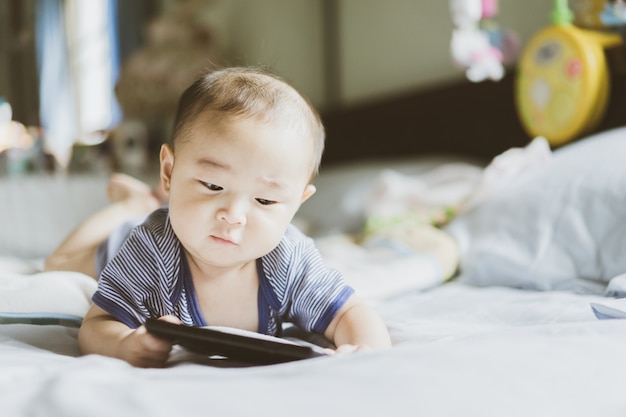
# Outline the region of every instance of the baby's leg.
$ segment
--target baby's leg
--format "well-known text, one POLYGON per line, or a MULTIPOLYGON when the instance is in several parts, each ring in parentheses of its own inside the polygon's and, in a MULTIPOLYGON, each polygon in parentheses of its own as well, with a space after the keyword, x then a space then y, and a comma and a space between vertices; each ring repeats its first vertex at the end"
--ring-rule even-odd
POLYGON ((124 174, 112 174, 107 191, 111 204, 89 217, 77 227, 45 261, 44 270, 48 271, 57 270, 65 270, 81 272, 96 277, 95 259, 98 246, 107 239, 111 232, 124 222, 149 213, 160 207, 160 202, 148 185, 136 179, 124 174))

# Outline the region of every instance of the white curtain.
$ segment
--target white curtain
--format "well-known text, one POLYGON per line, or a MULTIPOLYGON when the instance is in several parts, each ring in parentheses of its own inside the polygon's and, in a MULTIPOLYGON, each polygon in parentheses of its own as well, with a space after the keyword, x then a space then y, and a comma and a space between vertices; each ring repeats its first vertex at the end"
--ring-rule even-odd
POLYGON ((114 89, 119 73, 119 58, 117 32, 117 0, 37 0, 37 49, 40 84, 40 119, 44 132, 44 141, 47 151, 54 155, 60 166, 65 167, 69 164, 74 143, 92 144, 98 143, 106 138, 106 132, 116 126, 121 120, 121 111, 115 96, 114 89))

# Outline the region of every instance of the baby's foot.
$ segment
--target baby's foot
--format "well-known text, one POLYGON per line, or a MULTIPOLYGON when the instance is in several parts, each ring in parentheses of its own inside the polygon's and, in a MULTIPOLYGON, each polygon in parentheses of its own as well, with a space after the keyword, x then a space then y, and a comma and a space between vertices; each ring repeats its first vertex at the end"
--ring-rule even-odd
POLYGON ((113 202, 131 201, 136 204, 145 204, 146 211, 151 211, 156 209, 160 206, 160 202, 149 185, 131 176, 121 173, 115 173, 111 175, 107 189, 108 199, 113 202))

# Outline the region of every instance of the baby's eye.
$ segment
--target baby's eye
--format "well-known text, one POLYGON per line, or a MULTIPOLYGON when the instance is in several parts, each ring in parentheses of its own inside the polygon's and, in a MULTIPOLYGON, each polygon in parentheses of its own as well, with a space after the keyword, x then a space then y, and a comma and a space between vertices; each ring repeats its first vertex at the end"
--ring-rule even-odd
POLYGON ((276 201, 269 200, 260 198, 256 198, 257 202, 258 202, 262 205, 271 205, 276 203, 276 201))
POLYGON ((217 185, 210 183, 206 182, 202 182, 203 185, 207 188, 212 191, 222 191, 223 189, 223 188, 217 185))

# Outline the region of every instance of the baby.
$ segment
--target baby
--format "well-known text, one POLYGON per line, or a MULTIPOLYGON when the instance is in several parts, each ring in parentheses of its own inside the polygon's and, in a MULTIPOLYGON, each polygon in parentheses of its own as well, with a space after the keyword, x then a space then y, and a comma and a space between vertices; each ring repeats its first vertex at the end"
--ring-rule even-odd
POLYGON ((245 68, 229 68, 205 74, 187 89, 181 97, 174 128, 172 146, 163 145, 160 154, 160 185, 167 198, 167 207, 155 209, 140 225, 113 230, 112 225, 154 208, 155 202, 142 187, 123 177, 117 177, 117 186, 112 187, 114 203, 81 225, 47 261, 47 269, 71 269, 89 272, 99 277, 99 285, 78 336, 81 351, 121 358, 134 365, 146 367, 163 366, 173 344, 149 334, 143 324, 150 317, 196 326, 227 326, 278 336, 284 322, 292 322, 304 331, 322 334, 336 345, 339 352, 391 346, 389 335, 382 319, 345 284, 340 273, 326 267, 312 241, 290 224, 296 211, 315 191, 313 180, 317 173, 324 147, 324 130, 318 114, 306 99, 281 78, 261 70, 245 68))

